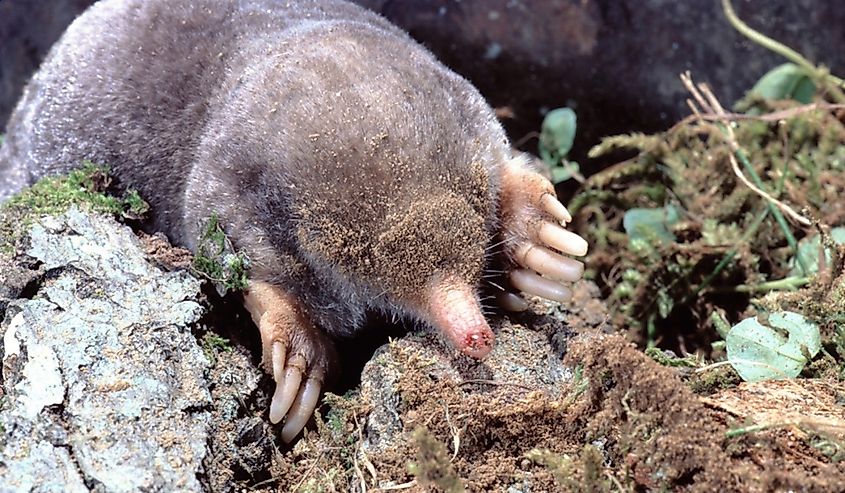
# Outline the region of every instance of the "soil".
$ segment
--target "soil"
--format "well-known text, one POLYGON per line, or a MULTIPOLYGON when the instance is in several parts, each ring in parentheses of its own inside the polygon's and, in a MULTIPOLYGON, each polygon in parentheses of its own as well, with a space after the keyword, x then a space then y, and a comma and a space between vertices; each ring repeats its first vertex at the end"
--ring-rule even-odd
MULTIPOLYGON (((360 484, 369 484, 367 491, 617 491, 841 491, 845 482, 842 442, 845 437, 845 386, 834 380, 810 379, 740 384, 713 367, 717 384, 727 380, 728 389, 716 390, 718 384, 704 385, 696 374, 658 364, 620 334, 607 334, 607 313, 590 286, 580 286, 578 310, 567 314, 533 315, 516 321, 501 320, 497 333, 523 327, 516 322, 528 323, 548 341, 565 341, 556 351, 565 351, 564 366, 577 369, 572 380, 555 391, 514 380, 491 380, 468 389, 467 382, 479 381, 458 361, 449 362, 459 375, 450 375, 429 361, 436 340, 417 334, 390 344, 369 363, 381 367, 377 375, 392 381, 401 439, 390 441, 387 447, 373 447, 373 429, 366 424, 376 411, 378 397, 366 390, 328 399, 322 411, 329 416, 291 450, 276 457, 271 471, 282 491, 363 491, 360 484), (421 344, 407 343, 422 336, 421 344)), ((363 379, 373 378, 366 368, 363 379)))
MULTIPOLYGON (((483 363, 458 355, 436 334, 397 328, 379 319, 363 339, 341 342, 346 359, 342 386, 326 396, 306 434, 291 446, 281 443, 265 414, 274 383, 258 367, 258 339, 235 295, 219 298, 210 286, 206 292, 214 308, 197 333, 200 340, 217 333, 230 341, 225 349, 215 349, 211 374, 214 426, 206 482, 211 491, 420 491, 469 492, 634 491, 842 492, 845 488, 845 396, 840 335, 845 276, 842 261, 837 259, 801 290, 778 293, 724 293, 725 289, 789 275, 789 255, 783 235, 773 221, 763 222, 753 240, 740 241, 734 232, 750 228, 761 203, 730 176, 723 141, 701 139, 701 129, 693 126, 655 136, 635 136, 645 150, 637 157, 590 179, 574 206, 579 230, 595 246, 587 260, 593 280, 577 284, 571 305, 563 307, 532 299, 529 312, 512 316, 494 315, 491 324, 499 339, 493 353, 483 363), (726 364, 715 327, 706 314, 717 310, 730 322, 768 307, 800 308, 820 322, 826 354, 811 362, 800 379, 746 383, 726 364), (667 196, 676 198, 686 212, 685 219, 669 227, 675 242, 643 251, 631 250, 621 222, 627 207, 658 207, 667 196), (655 162, 681 157, 692 149, 713 167, 681 167, 682 179, 667 180, 655 171, 655 162), (735 260, 713 281, 714 288, 700 286, 735 243, 739 245, 735 260), (671 310, 661 313, 653 303, 662 290, 675 301, 671 310), (630 297, 619 296, 616 289, 621 281, 633 283, 630 297), (724 228, 705 224, 706 217, 718 217, 724 228), (584 197, 605 199, 598 205, 584 204, 584 197), (641 276, 621 276, 625 270, 637 270, 641 276), (649 331, 648 316, 657 322, 649 331), (607 201, 607 190, 618 196, 607 201)), ((835 203, 845 188, 837 168, 806 176, 796 164, 794 187, 784 189, 785 201, 801 204, 826 226, 842 224, 842 209, 835 203), (815 179, 824 184, 805 196, 797 186, 815 179)), ((149 256, 168 269, 190 268, 191 256, 186 250, 170 247, 163 237, 140 235, 149 256)), ((845 141, 841 114, 818 118, 839 141, 845 141)), ((786 139, 772 139, 778 150, 760 148, 755 152, 783 155, 786 139)), ((740 136, 779 127, 765 125, 737 130, 740 136)), ((807 142, 819 142, 809 130, 807 142)), ((771 179, 771 169, 758 170, 771 179)))

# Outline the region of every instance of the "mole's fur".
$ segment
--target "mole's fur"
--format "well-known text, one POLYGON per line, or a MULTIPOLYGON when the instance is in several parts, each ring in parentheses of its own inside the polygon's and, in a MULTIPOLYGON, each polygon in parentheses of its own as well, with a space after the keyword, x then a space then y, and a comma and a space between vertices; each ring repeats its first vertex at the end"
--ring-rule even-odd
MULTIPOLYGON (((489 352, 493 334, 482 317, 477 292, 490 248, 508 218, 517 237, 570 238, 560 227, 536 222, 546 213, 532 209, 553 191, 550 184, 515 165, 508 141, 493 112, 472 85, 440 64, 428 51, 378 15, 341 0, 101 0, 77 19, 54 47, 30 83, 9 122, 5 144, 0 149, 0 199, 43 176, 64 173, 86 161, 109 166, 123 187, 135 188, 151 204, 153 228, 164 232, 176 243, 194 248, 203 224, 214 213, 238 250, 245 251, 251 262, 246 304, 262 333, 264 364, 278 381, 276 422, 291 404, 280 396, 284 370, 298 372, 294 386, 314 368, 326 369, 307 381, 314 389, 300 392, 297 402, 317 397, 333 351, 320 334, 353 335, 370 311, 452 327, 444 330, 460 350, 479 358, 489 352), (503 212, 503 200, 516 205, 503 212)), ((513 279, 526 291, 565 300, 566 290, 523 269, 513 279)), ((564 264, 560 257, 532 244, 523 248, 524 265, 539 271, 564 264)), ((569 215, 555 200, 544 207, 560 220, 569 215)), ((584 268, 578 263, 556 279, 574 280, 584 268)), ((307 417, 310 404, 292 404, 307 417)), ((565 254, 582 249, 557 246, 565 254)))
POLYGON ((28 170, 27 184, 41 176, 66 172, 86 160, 110 166, 123 185, 134 188, 152 205, 155 226, 177 243, 193 246, 202 223, 217 212, 227 233, 252 261, 251 278, 289 285, 305 303, 318 324, 330 332, 348 332, 357 326, 366 309, 403 310, 394 300, 420 291, 420 282, 435 271, 452 267, 467 280, 477 280, 496 216, 496 170, 507 158, 509 151, 504 133, 480 95, 468 82, 440 65, 432 55, 378 15, 350 4, 335 0, 301 1, 248 0, 240 2, 148 0, 103 0, 73 23, 36 74, 12 117, 0 158, 28 170))

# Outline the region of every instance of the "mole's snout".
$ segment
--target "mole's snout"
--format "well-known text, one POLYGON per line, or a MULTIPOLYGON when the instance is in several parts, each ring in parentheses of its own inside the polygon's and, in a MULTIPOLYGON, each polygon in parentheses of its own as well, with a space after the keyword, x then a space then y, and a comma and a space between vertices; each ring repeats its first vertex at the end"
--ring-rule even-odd
POLYGON ((495 337, 483 315, 480 304, 473 289, 465 283, 447 278, 434 284, 428 292, 429 304, 432 319, 431 323, 436 327, 462 352, 474 358, 483 358, 491 351, 495 341, 495 337))

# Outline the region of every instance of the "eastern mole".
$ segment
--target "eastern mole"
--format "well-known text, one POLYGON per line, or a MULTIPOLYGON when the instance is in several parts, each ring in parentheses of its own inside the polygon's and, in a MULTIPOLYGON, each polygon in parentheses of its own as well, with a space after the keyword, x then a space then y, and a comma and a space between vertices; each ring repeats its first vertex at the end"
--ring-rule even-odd
MULTIPOLYGON (((153 208, 153 227, 168 234, 172 241, 194 248, 202 225, 214 213, 235 245, 252 259, 244 302, 261 333, 264 366, 277 382, 269 417, 274 424, 286 418, 281 437, 288 442, 299 433, 315 408, 324 383, 335 369, 333 336, 354 334, 370 311, 433 325, 464 353, 479 359, 490 351, 495 338, 484 317, 478 291, 493 252, 503 252, 511 289, 563 302, 571 296, 564 283, 579 279, 583 264, 563 255, 585 255, 587 244, 560 226, 571 219, 548 181, 529 169, 511 147, 491 108, 471 84, 439 63, 428 51, 378 15, 341 0, 101 0, 80 16, 66 31, 29 84, 9 122, 5 144, 0 149, 1 193, 7 194, 45 175, 63 173, 87 160, 109 166, 124 186, 136 188, 153 208)), ((525 309, 523 298, 505 290, 497 297, 506 309, 525 309)))

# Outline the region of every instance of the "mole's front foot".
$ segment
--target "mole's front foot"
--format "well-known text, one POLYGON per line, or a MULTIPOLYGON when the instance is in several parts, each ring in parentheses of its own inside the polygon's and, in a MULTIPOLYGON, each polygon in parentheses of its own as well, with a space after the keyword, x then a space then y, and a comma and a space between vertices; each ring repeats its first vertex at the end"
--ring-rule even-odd
POLYGON ((316 407, 324 380, 335 367, 337 359, 334 346, 325 335, 311 323, 298 300, 280 287, 263 282, 251 281, 244 295, 244 302, 260 332, 262 343, 262 362, 266 371, 272 375, 277 385, 271 402, 269 416, 272 423, 277 423, 287 416, 281 435, 284 442, 290 442, 304 427, 316 407))
MULTIPOLYGON (((518 160, 510 160, 505 166, 502 175, 500 210, 502 221, 501 229, 507 256, 517 266, 507 274, 510 283, 517 290, 562 303, 571 299, 572 291, 561 283, 577 281, 583 275, 584 267, 582 263, 560 254, 582 256, 587 254, 587 243, 579 236, 559 226, 571 222, 571 215, 557 199, 552 184, 539 174, 527 168, 518 160)), ((527 308, 527 303, 518 295, 508 292, 499 294, 500 304, 507 310, 519 311, 527 308)))

